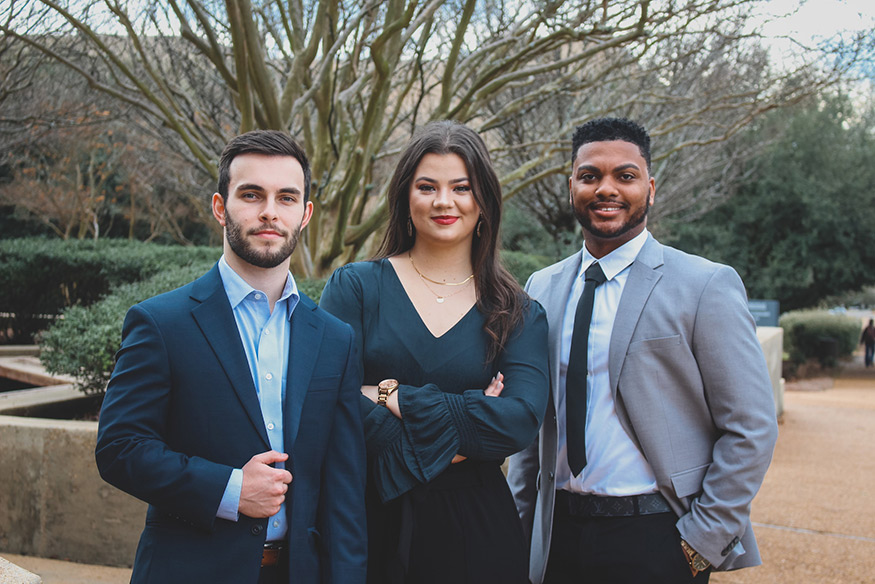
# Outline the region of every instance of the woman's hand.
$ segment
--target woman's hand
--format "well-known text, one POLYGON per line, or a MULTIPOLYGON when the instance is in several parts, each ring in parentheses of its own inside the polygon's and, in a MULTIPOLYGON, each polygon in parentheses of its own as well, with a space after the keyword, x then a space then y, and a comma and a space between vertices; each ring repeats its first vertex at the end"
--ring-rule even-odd
POLYGON ((503 373, 499 372, 492 380, 489 385, 484 391, 486 396, 499 397, 504 388, 503 380, 504 378, 503 373))

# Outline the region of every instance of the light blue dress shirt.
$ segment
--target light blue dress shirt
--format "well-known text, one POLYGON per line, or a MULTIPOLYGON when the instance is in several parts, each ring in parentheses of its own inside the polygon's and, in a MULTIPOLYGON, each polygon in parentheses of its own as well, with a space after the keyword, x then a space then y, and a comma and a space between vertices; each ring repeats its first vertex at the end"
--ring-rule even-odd
MULTIPOLYGON (((267 295, 246 283, 228 264, 223 256, 218 263, 219 272, 234 315, 259 400, 264 422, 272 450, 284 453, 283 426, 283 410, 286 388, 290 339, 290 319, 300 297, 293 277, 289 273, 284 289, 272 312, 269 307, 267 295)), ((237 522, 243 475, 242 469, 234 469, 228 483, 217 513, 217 517, 237 522)), ((279 512, 269 519, 266 541, 282 540, 288 530, 284 503, 279 512)), ((284 463, 275 463, 276 468, 284 468, 284 463)))

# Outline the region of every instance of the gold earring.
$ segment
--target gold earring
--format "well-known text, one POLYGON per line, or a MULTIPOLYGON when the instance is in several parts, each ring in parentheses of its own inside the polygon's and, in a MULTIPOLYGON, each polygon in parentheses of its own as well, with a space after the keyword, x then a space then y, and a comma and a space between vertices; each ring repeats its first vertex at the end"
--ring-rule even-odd
POLYGON ((409 237, 413 237, 413 226, 411 217, 408 217, 407 224, 407 232, 409 237))

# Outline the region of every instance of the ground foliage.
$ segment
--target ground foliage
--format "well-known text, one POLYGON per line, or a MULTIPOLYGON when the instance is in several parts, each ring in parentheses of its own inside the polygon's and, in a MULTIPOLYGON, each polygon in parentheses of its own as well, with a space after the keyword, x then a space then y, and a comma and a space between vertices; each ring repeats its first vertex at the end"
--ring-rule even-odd
POLYGON ((5 341, 23 344, 32 342, 36 334, 43 329, 66 308, 77 306, 88 306, 104 296, 120 284, 144 280, 160 272, 197 263, 216 262, 221 252, 217 247, 195 247, 169 246, 122 240, 77 240, 67 241, 46 238, 0 239, 0 327, 4 332, 5 341))

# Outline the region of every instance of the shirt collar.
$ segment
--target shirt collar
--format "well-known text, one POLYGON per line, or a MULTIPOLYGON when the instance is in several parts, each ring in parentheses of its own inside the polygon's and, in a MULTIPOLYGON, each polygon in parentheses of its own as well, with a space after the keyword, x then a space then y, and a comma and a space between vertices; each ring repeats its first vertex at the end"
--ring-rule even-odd
MULTIPOLYGON (((253 292, 265 293, 255 289, 230 267, 223 254, 218 263, 218 267, 225 291, 233 310, 253 292)), ((283 291, 278 301, 279 303, 293 298, 291 305, 294 306, 300 298, 294 277, 289 273, 286 280, 283 291)), ((288 316, 291 317, 291 309, 288 316)))
POLYGON ((617 275, 631 265, 643 247, 649 235, 649 231, 645 228, 643 231, 632 239, 603 257, 597 259, 591 255, 584 243, 582 253, 582 260, 578 276, 582 278, 585 271, 591 264, 597 261, 602 268, 607 280, 611 280, 617 275))

